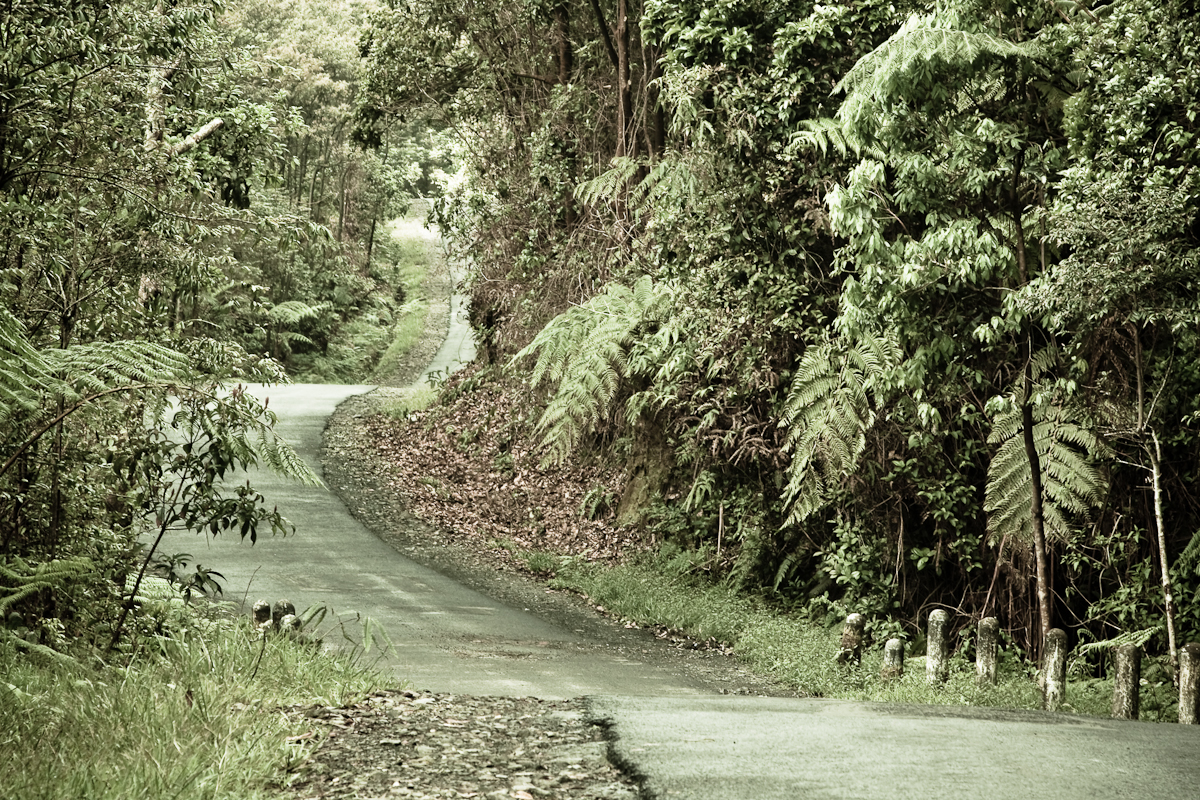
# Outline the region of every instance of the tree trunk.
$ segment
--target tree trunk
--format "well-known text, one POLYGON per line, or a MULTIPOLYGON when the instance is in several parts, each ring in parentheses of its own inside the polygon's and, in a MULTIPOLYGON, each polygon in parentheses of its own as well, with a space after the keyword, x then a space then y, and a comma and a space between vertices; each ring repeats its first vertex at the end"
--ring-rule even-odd
MULTIPOLYGON (((558 3, 554 12, 557 28, 557 45, 558 83, 564 87, 570 84, 574 75, 574 55, 571 40, 569 11, 566 3, 558 3)), ((574 187, 576 175, 576 155, 571 133, 576 127, 573 115, 568 114, 566 122, 567 133, 563 136, 562 145, 564 149, 564 171, 568 177, 561 200, 564 225, 568 228, 573 227, 577 221, 574 201, 574 187)))
POLYGON ((1162 586, 1164 595, 1164 605, 1172 679, 1177 682, 1178 666, 1178 659, 1173 591, 1169 569, 1162 499, 1161 478, 1161 445, 1156 433, 1152 428, 1151 433, 1153 448, 1147 448, 1151 460, 1154 503, 1162 586))
POLYGON ((630 42, 628 0, 617 0, 616 46, 618 59, 617 72, 617 138, 616 157, 637 157, 636 144, 630 135, 633 119, 633 109, 631 85, 630 42))
MULTIPOLYGON (((1040 636, 1037 642, 1038 655, 1042 652, 1053 621, 1043 506, 1044 491, 1040 461, 1036 448, 1032 402, 1033 382, 1033 343, 1032 330, 1028 330, 1026 336, 1026 358, 1023 373, 1023 386, 1021 403, 1022 431, 1025 452, 1029 464, 1031 500, 1030 517, 1034 548, 1038 606, 1040 621, 1040 636)), ((1015 159, 1010 199, 1015 239, 1015 252, 1019 281, 1023 287, 1029 280, 1026 243, 1023 226, 1023 203, 1018 189, 1023 166, 1023 153, 1019 153, 1015 159)))
POLYGON ((1052 627, 1052 611, 1048 581, 1048 566, 1043 504, 1043 488, 1040 461, 1036 448, 1031 398, 1032 390, 1032 342, 1030 338, 1030 356, 1025 367, 1024 392, 1021 408, 1024 445, 1030 469, 1031 487, 1031 501, 1030 520, 1034 542, 1035 565, 1037 578, 1037 593, 1040 623, 1039 654, 1052 627))

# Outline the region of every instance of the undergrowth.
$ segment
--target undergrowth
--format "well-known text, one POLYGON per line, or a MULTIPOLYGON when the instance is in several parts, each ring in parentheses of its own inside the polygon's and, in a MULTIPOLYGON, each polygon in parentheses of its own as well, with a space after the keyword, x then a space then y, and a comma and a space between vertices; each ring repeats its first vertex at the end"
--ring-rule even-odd
POLYGON ((234 618, 220 609, 200 607, 168 633, 142 638, 128 666, 114 666, 62 658, 40 660, 16 650, 11 640, 0 642, 0 785, 6 798, 33 800, 85 797, 94 800, 140 797, 208 800, 266 798, 287 781, 288 772, 304 761, 320 739, 297 706, 316 704, 341 706, 375 688, 375 674, 352 654, 323 652, 318 644, 285 636, 260 637, 246 619, 234 618))
MULTIPOLYGON (((617 617, 648 626, 664 626, 701 641, 715 642, 730 647, 751 669, 774 678, 803 696, 881 702, 1033 709, 1042 707, 1035 669, 1008 650, 1002 651, 996 686, 979 686, 974 666, 959 650, 951 657, 949 677, 944 684, 932 686, 926 681, 924 657, 910 644, 903 676, 890 680, 879 677, 884 642, 878 641, 865 648, 860 666, 838 665, 841 628, 828 629, 801 615, 791 614, 765 600, 697 575, 682 562, 695 563, 670 546, 641 559, 614 566, 535 551, 522 551, 518 556, 535 574, 551 575, 550 586, 575 591, 617 617)), ((1064 711, 1099 716, 1110 716, 1113 683, 1080 675, 1070 682, 1064 711)), ((1170 681, 1148 681, 1143 687, 1142 720, 1169 721, 1177 716, 1170 681)))
POLYGON ((322 350, 293 353, 288 360, 289 372, 297 382, 357 382, 369 375, 371 381, 386 382, 409 351, 423 334, 430 301, 424 285, 432 268, 427 232, 423 226, 425 204, 413 202, 406 216, 392 221, 386 235, 377 236, 372 271, 375 288, 361 307, 342 323, 322 350))
POLYGON ((402 289, 406 302, 396 311, 389 344, 379 358, 372 375, 372 380, 385 380, 396 371, 400 362, 423 334, 430 300, 423 295, 423 287, 431 268, 425 231, 421 227, 421 223, 411 212, 408 217, 394 221, 390 228, 387 248, 388 256, 394 265, 397 285, 402 289))

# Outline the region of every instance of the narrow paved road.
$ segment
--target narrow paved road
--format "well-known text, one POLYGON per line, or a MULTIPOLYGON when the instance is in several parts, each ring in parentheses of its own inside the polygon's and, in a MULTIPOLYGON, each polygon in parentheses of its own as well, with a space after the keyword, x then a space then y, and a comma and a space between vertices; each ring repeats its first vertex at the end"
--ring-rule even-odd
MULTIPOLYGON (((744 800, 783 798, 1027 800, 1031 798, 1200 798, 1200 729, 1194 726, 1155 725, 1046 714, 943 707, 894 707, 848 702, 717 695, 722 680, 686 661, 649 657, 648 641, 636 631, 605 638, 493 599, 408 560, 357 522, 331 492, 298 487, 268 474, 256 474, 254 484, 298 526, 296 536, 260 539, 253 547, 230 538, 203 540, 197 535, 177 535, 164 544, 164 552, 188 552, 227 575, 227 599, 289 598, 300 608, 321 601, 345 617, 356 611, 384 624, 397 648, 380 664, 417 687, 460 694, 531 695, 551 699, 589 696, 593 716, 612 727, 611 759, 642 780, 644 797, 744 800)), ((343 399, 374 387, 301 385, 260 389, 280 418, 280 431, 318 472, 321 435, 329 415, 343 399)), ((441 371, 470 352, 455 333, 429 369, 441 371)), ((462 333, 461 309, 456 309, 457 330, 462 333)))
MULTIPOLYGON (((1200 730, 1190 726, 1125 723, 1064 715, 957 708, 888 707, 857 703, 776 698, 718 696, 715 683, 687 669, 639 658, 644 642, 632 631, 627 646, 614 646, 483 595, 405 558, 354 520, 331 492, 302 488, 262 473, 254 482, 299 527, 296 536, 261 539, 254 547, 225 538, 204 543, 195 535, 177 536, 166 549, 190 552, 228 576, 228 599, 289 598, 300 607, 322 601, 341 613, 357 611, 385 624, 397 649, 383 664, 418 687, 453 693, 538 696, 549 699, 590 695, 594 716, 613 728, 612 758, 643 780, 645 797, 760 800, 775 798, 987 798, 1200 798, 1200 730)), ((372 387, 301 385, 266 389, 285 436, 314 467, 326 418, 342 399, 372 387)))
MULTIPOLYGON (((419 688, 442 692, 523 696, 563 699, 592 694, 693 695, 712 690, 699 680, 640 660, 640 641, 632 631, 625 646, 615 646, 547 621, 525 609, 501 603, 404 557, 361 525, 329 490, 302 487, 263 471, 250 476, 255 487, 297 527, 296 534, 285 537, 262 536, 254 546, 231 537, 202 538, 196 534, 176 534, 162 544, 162 553, 188 552, 200 563, 225 574, 225 599, 252 604, 257 599, 289 599, 300 609, 322 602, 345 619, 357 613, 382 624, 396 647, 380 664, 419 688)), ((318 473, 321 435, 328 417, 344 398, 372 390, 368 386, 293 385, 253 388, 279 416, 279 431, 318 473)))

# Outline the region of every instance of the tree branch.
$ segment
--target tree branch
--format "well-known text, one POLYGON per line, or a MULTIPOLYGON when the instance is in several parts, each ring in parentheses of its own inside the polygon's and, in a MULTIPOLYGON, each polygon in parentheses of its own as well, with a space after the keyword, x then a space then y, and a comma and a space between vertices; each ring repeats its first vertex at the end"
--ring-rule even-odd
POLYGON ((215 118, 208 123, 181 141, 163 149, 168 156, 176 156, 187 152, 193 149, 217 130, 224 125, 223 118, 215 118))

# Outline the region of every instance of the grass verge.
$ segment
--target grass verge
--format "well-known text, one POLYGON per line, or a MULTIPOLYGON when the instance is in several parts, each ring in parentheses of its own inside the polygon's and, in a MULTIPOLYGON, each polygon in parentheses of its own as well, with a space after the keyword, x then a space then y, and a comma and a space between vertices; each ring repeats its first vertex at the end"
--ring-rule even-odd
POLYGON ((320 737, 296 705, 343 705, 377 687, 377 676, 352 655, 322 652, 318 645, 282 636, 260 637, 245 620, 214 611, 197 613, 169 636, 145 637, 128 667, 99 666, 61 661, 39 662, 0 642, 0 783, 5 797, 23 800, 82 798, 97 800, 137 797, 218 800, 274 797, 290 772, 308 756, 320 737))
MULTIPOLYGON (((865 650, 860 667, 839 665, 840 629, 830 630, 724 585, 706 582, 678 569, 679 556, 661 552, 638 561, 611 567, 539 552, 523 551, 517 554, 535 574, 552 574, 550 586, 579 592, 613 615, 645 625, 664 626, 703 641, 713 640, 728 646, 755 671, 773 677, 802 695, 865 701, 941 705, 967 705, 1036 710, 1042 706, 1034 668, 1006 651, 1001 654, 997 686, 978 686, 974 665, 959 652, 951 658, 949 679, 942 685, 930 686, 926 680, 924 658, 910 651, 903 677, 889 680, 880 677, 883 641, 865 650)), ((1106 717, 1111 711, 1112 682, 1081 676, 1071 682, 1063 711, 1106 717)), ((1142 720, 1171 721, 1176 714, 1170 681, 1142 686, 1142 720)))
POLYGON ((390 227, 385 257, 394 264, 394 281, 408 299, 395 313, 390 342, 380 357, 373 374, 372 380, 383 380, 396 372, 401 361, 423 334, 430 301, 423 294, 423 286, 431 269, 427 235, 420 218, 410 209, 409 216, 393 221, 390 227))

